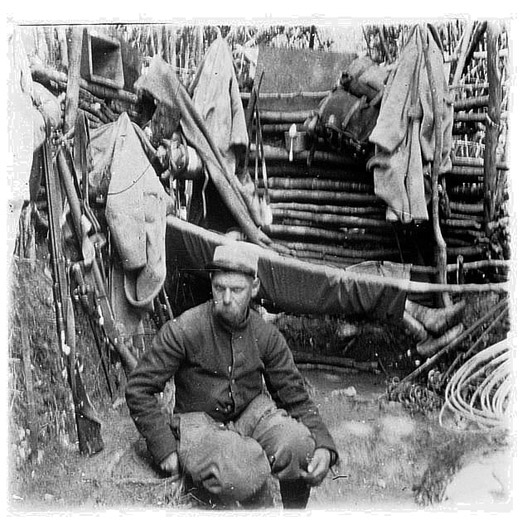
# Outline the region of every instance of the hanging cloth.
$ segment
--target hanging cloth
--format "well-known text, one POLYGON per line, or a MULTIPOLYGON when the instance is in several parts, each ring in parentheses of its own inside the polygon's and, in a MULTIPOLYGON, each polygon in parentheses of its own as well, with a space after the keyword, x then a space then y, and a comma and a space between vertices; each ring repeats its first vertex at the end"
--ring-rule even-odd
POLYGON ((444 95, 442 123, 442 158, 440 168, 441 175, 452 168, 450 156, 452 143, 453 110, 446 79, 444 74, 442 53, 431 31, 422 32, 419 26, 415 26, 397 64, 397 68, 388 81, 376 126, 368 139, 376 145, 376 154, 368 163, 368 168, 373 170, 375 193, 388 204, 386 216, 387 220, 405 223, 428 220, 428 205, 431 200, 430 177, 435 148, 435 133, 432 98, 424 56, 425 45, 432 62, 435 80, 444 95))

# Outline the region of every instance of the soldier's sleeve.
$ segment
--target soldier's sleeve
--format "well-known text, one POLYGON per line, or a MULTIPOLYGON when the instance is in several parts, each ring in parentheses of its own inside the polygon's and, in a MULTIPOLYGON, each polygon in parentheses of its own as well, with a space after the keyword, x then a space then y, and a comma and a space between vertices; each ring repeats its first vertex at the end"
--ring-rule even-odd
POLYGON ((270 326, 270 331, 263 334, 267 341, 263 343, 263 359, 265 367, 265 378, 268 389, 278 407, 284 409, 293 417, 299 420, 308 427, 316 443, 316 448, 327 448, 331 454, 331 466, 338 461, 338 452, 334 441, 328 429, 320 415, 317 406, 310 397, 303 378, 294 362, 292 354, 284 338, 276 328, 270 326))
POLYGON ((177 449, 177 441, 173 434, 166 418, 160 409, 157 394, 163 391, 166 383, 176 372, 184 355, 182 331, 176 320, 166 323, 153 340, 152 348, 144 354, 129 377, 126 389, 126 398, 131 416, 139 432, 144 436, 148 447, 155 461, 159 463, 177 449))

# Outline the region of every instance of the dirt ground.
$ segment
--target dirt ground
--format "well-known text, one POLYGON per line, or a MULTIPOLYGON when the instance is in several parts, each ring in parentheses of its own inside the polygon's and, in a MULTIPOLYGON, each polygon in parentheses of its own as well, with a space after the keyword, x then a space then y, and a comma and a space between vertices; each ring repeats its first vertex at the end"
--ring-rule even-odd
MULTIPOLYGON (((313 489, 308 507, 312 511, 329 509, 353 512, 410 512, 435 508, 418 503, 415 489, 422 481, 433 459, 433 447, 451 444, 455 436, 440 428, 435 416, 411 415, 401 404, 382 401, 385 388, 383 375, 362 374, 343 374, 313 370, 303 370, 311 391, 338 445, 341 462, 320 487, 313 489), (356 395, 348 396, 341 391, 352 386, 356 395)), ((161 475, 152 464, 144 443, 133 425, 124 402, 120 399, 116 405, 102 413, 102 435, 105 445, 104 450, 90 458, 79 455, 76 445, 57 445, 44 456, 39 464, 28 463, 21 468, 11 470, 9 501, 10 509, 14 514, 35 513, 106 513, 111 510, 161 510, 207 511, 213 508, 192 492, 180 489, 180 485, 161 475)), ((486 454, 501 455, 503 460, 496 468, 505 476, 503 484, 490 485, 482 472, 481 477, 490 492, 482 500, 489 509, 504 511, 510 507, 509 477, 511 464, 509 443, 504 442, 493 444, 480 435, 464 440, 472 448, 470 461, 477 462, 486 454)), ((442 475, 438 480, 446 483, 453 478, 451 472, 442 475)), ((459 486, 461 493, 469 487, 469 483, 459 486)), ((438 488, 441 484, 435 483, 425 487, 438 488)), ((442 502, 436 509, 445 508, 442 502)), ((282 508, 276 500, 276 509, 282 508)))
MULTIPOLYGON (((329 328, 323 336, 307 321, 300 319, 300 325, 313 333, 315 351, 338 356, 347 350, 357 362, 379 361, 385 370, 373 371, 301 368, 310 391, 337 444, 341 461, 319 488, 313 488, 308 508, 311 512, 328 509, 355 512, 413 512, 438 510, 451 506, 469 506, 477 500, 495 512, 509 510, 512 505, 511 471, 514 441, 508 437, 497 437, 476 433, 460 434, 440 427, 436 410, 414 411, 385 398, 388 377, 401 370, 411 370, 414 359, 405 356, 406 342, 396 328, 382 328, 369 323, 359 323, 360 333, 346 345, 337 341, 329 328), (465 498, 472 491, 473 499, 465 498)), ((96 351, 85 339, 92 333, 89 329, 79 328, 79 344, 85 353, 87 384, 102 422, 103 451, 91 457, 80 456, 77 443, 63 433, 75 430, 70 424, 70 397, 57 360, 49 276, 43 268, 25 271, 14 284, 17 290, 17 315, 24 315, 32 356, 31 361, 34 401, 33 421, 39 425, 38 450, 28 457, 29 433, 25 418, 30 417, 25 387, 25 361, 19 352, 27 351, 19 334, 24 322, 13 320, 10 356, 10 418, 8 508, 11 514, 100 513, 133 510, 154 510, 196 513, 213 509, 209 503, 158 472, 130 418, 123 397, 124 381, 114 385, 116 393, 110 401, 104 393, 104 378, 95 354, 87 355, 89 350, 96 351)), ((467 308, 465 320, 468 325, 495 302, 482 298, 467 308)), ((295 351, 311 341, 302 330, 287 329, 289 342, 295 351)), ((277 509, 282 508, 275 493, 277 509)))

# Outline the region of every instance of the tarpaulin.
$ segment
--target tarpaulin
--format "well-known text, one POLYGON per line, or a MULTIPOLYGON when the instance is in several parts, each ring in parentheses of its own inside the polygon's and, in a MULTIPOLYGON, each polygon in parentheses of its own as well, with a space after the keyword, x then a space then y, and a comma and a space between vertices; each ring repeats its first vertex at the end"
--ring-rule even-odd
MULTIPOLYGON (((409 281, 411 265, 386 262, 367 262, 345 269, 308 263, 295 258, 282 256, 269 249, 245 242, 236 243, 246 245, 247 249, 258 256, 258 274, 261 282, 260 297, 273 302, 280 311, 303 314, 314 314, 357 315, 370 317, 374 319, 402 319, 406 294, 400 281, 409 281)), ((216 246, 231 242, 226 236, 202 228, 168 215, 166 240, 168 265, 198 274, 204 272, 206 264, 210 263, 216 246)))
POLYGON ((181 128, 188 144, 195 149, 202 160, 207 172, 227 207, 234 216, 239 226, 249 240, 256 244, 266 246, 271 244, 271 240, 255 225, 247 204, 242 194, 241 184, 235 174, 230 172, 224 159, 212 136, 209 132, 203 118, 195 107, 187 91, 179 80, 173 68, 159 57, 155 56, 152 60, 146 74, 139 78, 135 86, 136 90, 146 92, 157 101, 171 108, 179 108, 181 113, 181 128))

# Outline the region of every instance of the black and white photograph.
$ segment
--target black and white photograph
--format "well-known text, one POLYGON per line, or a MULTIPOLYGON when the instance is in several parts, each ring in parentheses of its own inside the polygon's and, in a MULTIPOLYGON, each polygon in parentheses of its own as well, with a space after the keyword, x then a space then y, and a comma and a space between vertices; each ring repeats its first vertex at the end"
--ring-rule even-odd
POLYGON ((12 524, 30 523, 30 516, 129 514, 146 524, 148 513, 169 517, 253 517, 265 523, 316 514, 381 514, 389 518, 372 524, 394 524, 394 516, 476 515, 466 523, 477 527, 483 514, 507 518, 516 510, 517 425, 516 182, 516 65, 514 15, 446 14, 423 16, 352 16, 348 4, 338 17, 314 15, 307 3, 304 12, 279 17, 259 9, 260 16, 206 16, 204 9, 182 18, 174 5, 158 15, 80 16, 26 14, 8 19, 5 32, 6 132, 5 386, 6 510, 12 524))

